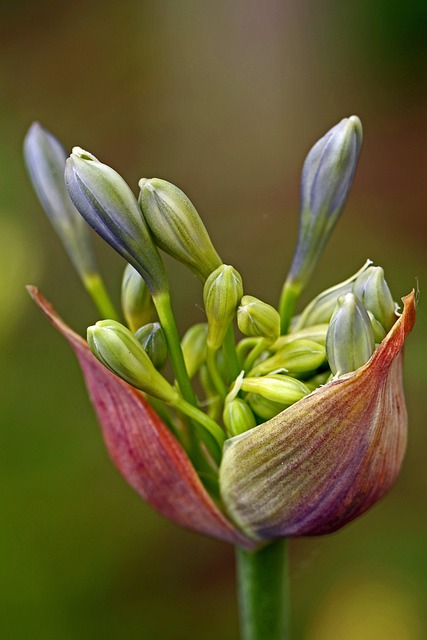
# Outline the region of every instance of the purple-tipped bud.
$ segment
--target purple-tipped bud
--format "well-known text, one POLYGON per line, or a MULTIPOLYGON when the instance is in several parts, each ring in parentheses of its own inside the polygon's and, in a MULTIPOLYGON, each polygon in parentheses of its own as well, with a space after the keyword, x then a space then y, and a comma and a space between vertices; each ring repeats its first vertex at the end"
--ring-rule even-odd
POLYGON ((72 202, 66 188, 64 180, 64 172, 67 155, 60 142, 37 122, 31 125, 24 142, 24 155, 27 168, 33 187, 41 204, 62 242, 76 270, 83 280, 95 273, 97 269, 89 234, 89 229, 72 202))
POLYGON ((305 160, 302 173, 301 196, 301 212, 298 242, 288 279, 299 284, 302 288, 311 276, 323 249, 346 203, 352 183, 362 143, 362 125, 357 115, 344 119, 331 129, 312 147, 305 160))
POLYGON ((98 161, 96 157, 76 146, 66 163, 65 178, 68 191, 75 206, 86 221, 93 227, 96 232, 133 266, 140 273, 153 295, 167 291, 168 287, 164 267, 158 251, 149 232, 136 200, 130 188, 119 174, 108 166, 98 161))

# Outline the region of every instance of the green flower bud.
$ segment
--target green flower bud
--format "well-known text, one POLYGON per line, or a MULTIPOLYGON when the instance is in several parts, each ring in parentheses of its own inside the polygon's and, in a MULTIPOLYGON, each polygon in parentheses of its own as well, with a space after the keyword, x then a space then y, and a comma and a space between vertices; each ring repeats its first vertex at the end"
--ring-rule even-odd
POLYGON ((354 371, 365 364, 369 359, 374 351, 375 345, 373 329, 366 309, 357 297, 351 292, 339 298, 329 326, 326 341, 326 353, 332 373, 340 375, 354 371))
POLYGON ((82 216, 104 240, 138 270, 153 295, 168 291, 167 279, 161 257, 148 229, 137 202, 130 188, 119 174, 108 166, 98 161, 96 157, 76 146, 66 163, 65 180, 71 199, 82 216))
POLYGON ((328 326, 325 322, 324 324, 320 324, 306 327, 298 331, 279 337, 274 344, 269 347, 270 350, 276 352, 280 350, 287 345, 297 340, 304 339, 316 342, 320 345, 324 346, 326 341, 326 337, 328 326))
POLYGON ((223 263, 214 248, 205 227, 202 222, 199 215, 190 200, 179 188, 164 180, 153 178, 139 180, 140 193, 139 203, 145 219, 158 246, 173 257, 185 264, 204 282, 211 273, 223 263))
POLYGON ((263 375, 282 369, 294 374, 302 374, 314 371, 324 363, 326 359, 325 347, 316 342, 302 338, 288 343, 281 349, 272 356, 264 360, 253 368, 250 375, 263 375))
POLYGON ((121 289, 121 306, 127 323, 131 331, 134 332, 139 328, 153 321, 156 316, 156 312, 152 298, 148 288, 144 280, 132 265, 128 264, 124 270, 121 289))
POLYGON ((372 327, 374 335, 374 339, 376 344, 380 344, 385 337, 386 337, 387 333, 381 323, 378 321, 370 310, 367 310, 368 315, 371 322, 372 327))
POLYGON ((237 313, 237 320, 239 329, 244 335, 254 337, 261 337, 271 343, 276 341, 280 333, 280 315, 272 306, 252 296, 246 295, 242 297, 237 313))
POLYGON ((87 340, 90 348, 95 357, 114 373, 133 386, 169 404, 175 404, 181 400, 179 394, 155 368, 149 357, 134 335, 125 327, 119 323, 112 320, 105 320, 99 322, 87 329, 87 340))
POLYGON ((267 399, 259 395, 252 393, 246 395, 246 400, 255 414, 264 421, 269 420, 274 417, 280 413, 289 406, 288 404, 276 402, 267 399))
POLYGON ((359 270, 348 279, 338 284, 323 291, 311 301, 291 325, 291 332, 294 333, 312 325, 324 324, 329 322, 335 309, 338 297, 353 291, 354 284, 357 279, 365 274, 370 267, 371 261, 367 260, 360 270, 359 270))
POLYGON ((241 387, 242 391, 257 394, 269 400, 287 405, 293 404, 309 393, 309 390, 304 383, 292 377, 279 374, 272 374, 262 377, 250 377, 242 379, 241 387))
POLYGON ((226 402, 223 413, 223 420, 228 436, 231 437, 238 435, 256 426, 256 420, 248 404, 240 398, 235 397, 231 402, 226 402))
POLYGON ((164 333, 160 323, 154 322, 141 327, 135 332, 135 337, 141 345, 157 370, 163 369, 166 363, 168 355, 168 351, 164 333))
POLYGON ((329 370, 320 373, 307 380, 304 380, 304 382, 311 391, 313 391, 323 385, 327 384, 333 377, 329 370))
POLYGON ((219 349, 222 344, 227 330, 236 314, 236 311, 243 294, 243 288, 242 279, 239 273, 230 265, 220 265, 208 278, 205 284, 203 295, 205 308, 208 320, 208 334, 207 343, 208 347, 214 350, 219 349))
POLYGON ((396 304, 393 300, 391 293, 384 277, 384 270, 380 267, 371 266, 365 271, 359 275, 354 284, 353 291, 363 304, 370 311, 381 324, 387 332, 391 329, 397 318, 396 313, 396 304))
POLYGON ((185 365, 190 379, 198 372, 201 366, 206 361, 206 347, 208 328, 207 323, 199 323, 190 327, 184 335, 182 339, 181 344, 185 365))

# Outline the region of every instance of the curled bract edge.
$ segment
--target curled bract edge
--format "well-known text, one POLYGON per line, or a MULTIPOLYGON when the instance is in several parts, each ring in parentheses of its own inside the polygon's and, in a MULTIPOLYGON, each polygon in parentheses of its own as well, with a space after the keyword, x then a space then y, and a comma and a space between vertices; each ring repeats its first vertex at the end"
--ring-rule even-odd
POLYGON ((406 336, 412 328, 415 317, 414 291, 403 299, 405 309, 384 340, 367 363, 355 372, 329 382, 270 420, 226 442, 220 470, 221 495, 228 518, 209 495, 181 445, 139 392, 105 368, 91 353, 86 342, 66 325, 35 287, 29 287, 29 292, 54 326, 70 343, 80 363, 90 396, 98 417, 109 454, 126 480, 150 505, 167 518, 186 528, 252 550, 270 540, 284 536, 317 535, 335 531, 364 512, 385 494, 397 477, 405 450, 407 419, 402 383, 402 348, 406 336))
POLYGON ((111 458, 125 479, 145 501, 164 516, 181 526, 219 539, 249 550, 258 547, 260 543, 241 533, 226 517, 208 494, 183 448, 144 398, 140 392, 113 374, 92 355, 86 342, 66 325, 46 300, 35 287, 27 287, 30 294, 56 329, 67 339, 79 360, 90 397, 102 429, 104 439, 111 458))
POLYGON ((221 496, 228 514, 244 534, 266 541, 285 536, 326 534, 335 531, 366 511, 388 491, 396 480, 405 451, 407 435, 407 417, 402 382, 402 348, 406 336, 412 328, 415 318, 415 296, 413 292, 403 299, 403 312, 368 362, 356 371, 329 382, 267 422, 226 442, 220 470, 221 496))

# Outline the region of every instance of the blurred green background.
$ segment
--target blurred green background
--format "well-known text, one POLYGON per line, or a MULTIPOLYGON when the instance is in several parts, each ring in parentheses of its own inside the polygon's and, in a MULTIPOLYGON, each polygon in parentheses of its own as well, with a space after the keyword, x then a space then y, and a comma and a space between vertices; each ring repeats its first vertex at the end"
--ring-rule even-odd
MULTIPOLYGON (((69 323, 80 331, 98 319, 30 188, 23 165, 20 147, 27 128, 36 118, 69 147, 80 145, 117 169, 135 189, 140 176, 167 178, 185 190, 198 208, 225 263, 232 263, 243 275, 247 291, 275 304, 292 255, 298 221, 299 174, 306 151, 326 130, 342 118, 356 112, 364 124, 365 142, 351 198, 305 298, 351 274, 369 257, 382 266, 397 300, 420 282, 421 296, 417 324, 407 343, 405 380, 410 421, 409 447, 403 470, 394 491, 369 513, 332 536, 292 541, 292 590, 295 640, 421 640, 427 637, 427 547, 426 316, 423 293, 426 281, 427 119, 427 12, 425 0, 361 0, 355 3, 336 0, 132 1, 59 2, 4 0, 0 5, 0 158, 1 172, 0 223, 2 246, 0 269, 1 428, 0 433, 0 638, 7 640, 87 640, 95 638, 137 640, 234 639, 238 637, 232 548, 182 530, 159 517, 130 490, 109 461, 73 354, 26 296, 23 284, 36 283, 69 323)), ((184 268, 169 268, 177 318, 181 331, 200 317, 200 287, 184 268)), ((97 241, 103 273, 117 301, 122 261, 97 241)))

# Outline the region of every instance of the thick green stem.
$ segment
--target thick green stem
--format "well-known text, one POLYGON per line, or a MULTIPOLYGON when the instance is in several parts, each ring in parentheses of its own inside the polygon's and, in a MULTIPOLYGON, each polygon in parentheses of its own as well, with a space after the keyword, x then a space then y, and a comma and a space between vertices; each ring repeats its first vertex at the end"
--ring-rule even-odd
POLYGON ((236 548, 238 591, 241 629, 241 640, 290 640, 289 589, 287 549, 287 539, 281 539, 271 543, 256 552, 247 552, 240 548, 236 548))
POLYGON ((101 277, 98 273, 92 273, 84 276, 83 279, 83 283, 85 288, 91 297, 99 312, 104 319, 110 319, 120 321, 117 313, 105 287, 104 283, 101 277))
POLYGON ((210 377, 220 397, 224 399, 227 393, 226 387, 217 367, 216 357, 217 351, 209 346, 207 348, 206 361, 210 377))

